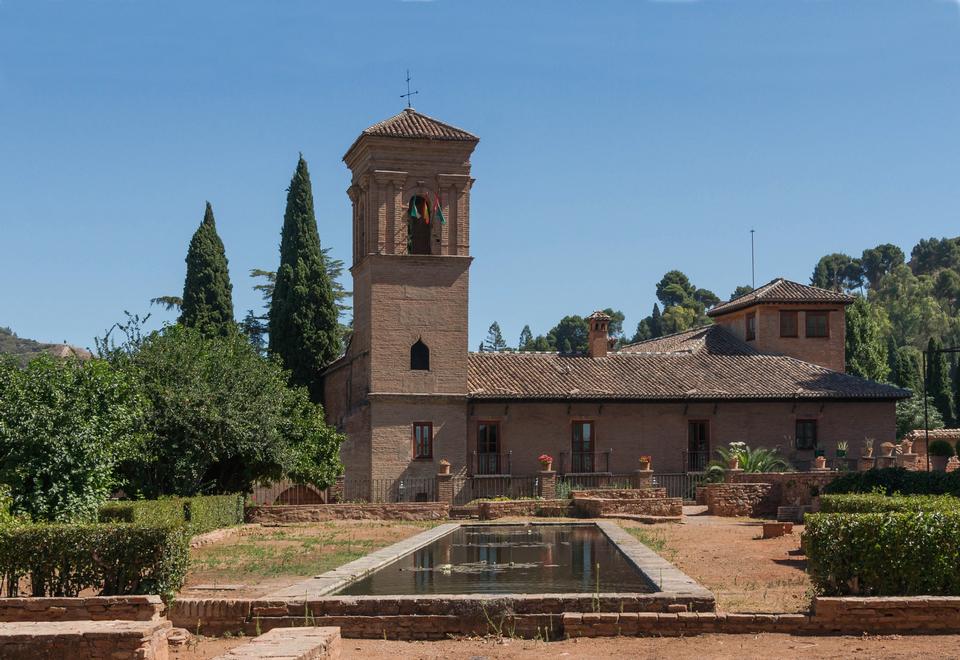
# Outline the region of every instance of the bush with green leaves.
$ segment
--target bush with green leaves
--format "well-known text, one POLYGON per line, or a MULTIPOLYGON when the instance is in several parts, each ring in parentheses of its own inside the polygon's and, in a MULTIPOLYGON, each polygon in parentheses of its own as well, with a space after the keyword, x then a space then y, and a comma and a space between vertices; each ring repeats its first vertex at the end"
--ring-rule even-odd
POLYGON ((0 575, 3 579, 7 596, 17 596, 20 579, 28 577, 32 596, 75 597, 85 590, 93 590, 102 595, 159 594, 168 602, 184 583, 189 561, 189 533, 183 525, 147 525, 116 523, 65 524, 61 523, 36 523, 0 527, 0 575))
POLYGON ((731 460, 735 457, 739 460, 739 469, 751 473, 782 472, 793 470, 788 461, 780 456, 776 448, 771 449, 760 447, 753 449, 743 442, 731 442, 727 448, 720 447, 716 449, 716 453, 720 456, 719 460, 711 461, 706 470, 709 481, 721 481, 731 460))
POLYGON ((288 387, 288 374, 274 361, 263 358, 238 331, 222 336, 209 336, 194 328, 171 326, 142 338, 134 331, 135 340, 106 351, 111 362, 132 376, 148 404, 145 420, 146 445, 138 457, 123 464, 124 491, 140 497, 155 498, 166 495, 191 496, 200 493, 249 492, 256 481, 288 477, 323 488, 329 486, 342 471, 338 450, 343 436, 325 423, 322 407, 312 403, 306 389, 288 387))
POLYGON ((243 524, 244 508, 244 496, 239 494, 197 496, 190 498, 171 497, 154 500, 143 500, 110 502, 101 507, 99 513, 99 522, 119 522, 158 525, 182 525, 187 527, 191 534, 200 534, 222 528, 243 524))
POLYGON ((34 520, 66 521, 94 519, 99 506, 111 493, 115 485, 115 469, 122 460, 136 455, 141 439, 137 432, 144 413, 143 402, 130 375, 102 360, 59 360, 49 356, 39 356, 22 369, 13 362, 0 360, 0 482, 10 486, 13 512, 27 514, 34 520))
POLYGON ((820 499, 821 513, 866 513, 897 512, 960 511, 960 498, 950 495, 926 495, 890 496, 879 493, 867 493, 863 494, 844 494, 822 495, 820 499))
POLYGON ((955 455, 954 447, 948 442, 938 438, 937 440, 931 441, 928 450, 929 455, 940 457, 951 457, 955 455))
POLYGON ((855 493, 869 493, 880 492, 889 495, 895 494, 906 495, 952 495, 960 497, 960 471, 948 473, 942 472, 912 471, 901 468, 884 468, 844 474, 833 481, 824 488, 824 492, 830 494, 855 493))
POLYGON ((818 594, 832 596, 855 595, 869 596, 960 595, 960 511, 929 511, 906 513, 831 513, 807 514, 802 544, 808 561, 807 570, 818 594))
POLYGON ((190 529, 194 534, 200 534, 222 528, 235 526, 243 523, 244 511, 244 496, 235 494, 227 495, 203 496, 189 498, 187 505, 187 518, 190 529))

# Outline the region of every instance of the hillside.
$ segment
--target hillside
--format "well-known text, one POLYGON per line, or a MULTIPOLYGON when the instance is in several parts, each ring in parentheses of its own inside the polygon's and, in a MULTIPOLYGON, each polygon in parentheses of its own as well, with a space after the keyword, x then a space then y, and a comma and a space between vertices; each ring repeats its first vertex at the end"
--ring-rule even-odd
POLYGON ((70 355, 76 355, 82 359, 88 359, 92 357, 90 352, 85 349, 64 344, 55 344, 43 343, 30 339, 18 337, 9 327, 0 327, 0 354, 7 354, 14 355, 22 366, 42 353, 48 353, 58 357, 66 357, 70 355))

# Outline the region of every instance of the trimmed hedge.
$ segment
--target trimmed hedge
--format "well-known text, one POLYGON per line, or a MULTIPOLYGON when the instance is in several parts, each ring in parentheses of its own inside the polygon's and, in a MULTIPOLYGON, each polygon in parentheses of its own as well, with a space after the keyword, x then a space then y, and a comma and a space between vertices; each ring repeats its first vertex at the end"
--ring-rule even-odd
POLYGON ((930 495, 888 496, 876 493, 860 494, 823 495, 820 499, 821 513, 866 513, 899 512, 960 511, 960 498, 949 495, 930 495))
POLYGON ((243 524, 244 495, 236 494, 228 495, 200 496, 189 498, 169 498, 157 500, 143 500, 112 502, 101 507, 99 514, 99 522, 120 522, 159 525, 186 525, 192 534, 200 534, 221 528, 243 524))
POLYGON ((189 532, 183 525, 146 525, 122 523, 94 523, 90 524, 27 524, 0 528, 0 570, 8 597, 17 595, 20 577, 29 577, 33 597, 76 597, 84 589, 93 589, 102 595, 159 594, 167 601, 183 586, 189 562, 189 532))
POLYGON ((880 490, 889 495, 896 493, 903 495, 949 495, 960 496, 960 471, 948 473, 943 472, 910 471, 903 468, 885 468, 883 469, 873 469, 862 472, 851 472, 837 478, 824 488, 825 493, 833 494, 854 493, 871 493, 880 490))
POLYGON ((807 514, 802 546, 808 558, 807 569, 817 592, 823 595, 901 596, 918 595, 960 595, 960 512, 937 512, 906 513, 807 514))

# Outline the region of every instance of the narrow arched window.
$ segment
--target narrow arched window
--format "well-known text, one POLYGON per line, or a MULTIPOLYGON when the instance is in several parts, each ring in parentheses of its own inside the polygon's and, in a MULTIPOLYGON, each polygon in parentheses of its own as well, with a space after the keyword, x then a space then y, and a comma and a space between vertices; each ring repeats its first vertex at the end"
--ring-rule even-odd
POLYGON ((427 197, 416 195, 410 198, 407 215, 408 221, 408 254, 427 255, 431 254, 431 215, 434 214, 427 197))
POLYGON ((410 370, 429 370, 430 366, 430 353, 429 349, 422 339, 418 339, 418 341, 411 346, 410 353, 410 370))

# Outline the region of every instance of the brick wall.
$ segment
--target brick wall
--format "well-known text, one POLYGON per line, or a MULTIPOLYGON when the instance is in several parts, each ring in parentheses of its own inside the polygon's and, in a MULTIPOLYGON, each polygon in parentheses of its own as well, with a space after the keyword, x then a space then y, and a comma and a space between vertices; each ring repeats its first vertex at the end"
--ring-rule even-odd
POLYGON ((630 500, 652 498, 667 498, 667 488, 643 488, 641 489, 598 489, 578 490, 572 491, 571 497, 576 498, 628 499, 630 500))
POLYGON ((139 621, 159 620, 164 607, 161 598, 156 595, 144 595, 140 596, 110 596, 67 598, 0 598, 0 622, 74 621, 91 620, 95 621, 112 620, 139 621))
POLYGON ((167 634, 171 625, 167 620, 153 621, 93 621, 0 623, 0 658, 31 658, 109 660, 132 658, 139 660, 168 660, 167 634))
POLYGON ((671 517, 678 517, 682 515, 683 498, 654 498, 630 499, 616 498, 612 499, 590 498, 574 498, 574 504, 579 512, 586 517, 598 518, 606 514, 626 514, 644 516, 671 517))
POLYGON ((703 494, 708 514, 712 515, 730 517, 752 517, 762 515, 763 505, 769 496, 772 486, 766 483, 723 484, 710 484, 703 487, 703 494))
POLYGON ((283 523, 316 522, 335 520, 381 519, 386 520, 443 520, 449 518, 449 504, 440 502, 417 502, 411 503, 330 504, 302 505, 253 506, 245 509, 246 522, 257 523, 283 523))
POLYGON ((565 517, 573 514, 572 501, 565 499, 544 499, 538 500, 486 501, 478 503, 480 520, 492 520, 512 516, 526 516, 565 517))
POLYGON ((792 473, 738 473, 733 478, 735 483, 769 484, 770 488, 764 497, 755 507, 755 515, 776 515, 778 506, 807 506, 813 504, 815 499, 823 490, 825 486, 837 478, 838 473, 796 472, 792 473))

